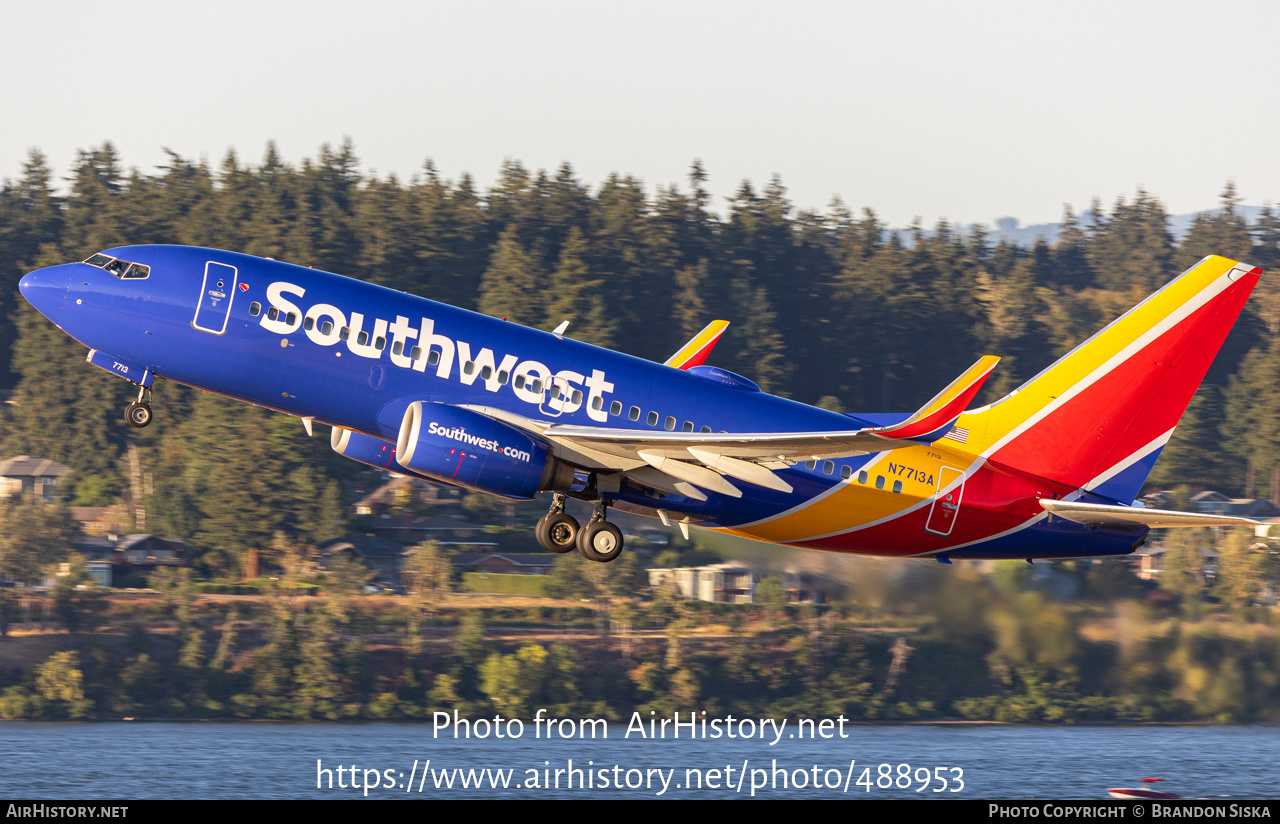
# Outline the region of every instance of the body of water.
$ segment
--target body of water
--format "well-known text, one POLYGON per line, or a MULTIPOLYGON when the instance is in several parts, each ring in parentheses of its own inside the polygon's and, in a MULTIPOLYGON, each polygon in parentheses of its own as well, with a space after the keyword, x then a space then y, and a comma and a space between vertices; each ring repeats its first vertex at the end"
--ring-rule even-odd
POLYGON ((436 732, 430 723, 10 723, 0 724, 0 795, 50 801, 73 799, 378 798, 753 797, 1103 799, 1108 787, 1134 786, 1146 775, 1167 779, 1161 789, 1210 800, 1280 798, 1280 728, 1149 726, 1133 727, 881 726, 810 727, 798 738, 794 719, 784 727, 732 727, 708 728, 651 738, 615 724, 594 740, 547 738, 547 727, 526 722, 519 738, 511 727, 499 739, 491 728, 487 738, 453 738, 451 729, 436 732))

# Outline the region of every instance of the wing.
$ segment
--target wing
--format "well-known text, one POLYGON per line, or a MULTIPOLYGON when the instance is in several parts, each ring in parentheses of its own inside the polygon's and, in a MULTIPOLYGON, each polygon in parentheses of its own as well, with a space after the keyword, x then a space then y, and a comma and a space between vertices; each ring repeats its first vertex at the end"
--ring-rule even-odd
POLYGON ((911 417, 891 426, 839 431, 799 432, 718 433, 673 432, 550 424, 528 419, 513 420, 512 414, 492 409, 475 409, 538 433, 555 447, 557 456, 581 466, 609 473, 619 473, 642 485, 705 500, 699 489, 737 497, 742 495, 734 480, 789 493, 793 487, 772 472, 800 462, 844 458, 931 442, 947 432, 977 392, 999 358, 984 357, 911 417))
POLYGON ((1115 505, 1103 505, 1079 502, 1067 502, 1058 500, 1040 499, 1040 505, 1051 514, 1075 522, 1090 526, 1170 528, 1183 527, 1259 526, 1260 522, 1247 518, 1166 510, 1133 508, 1115 505))

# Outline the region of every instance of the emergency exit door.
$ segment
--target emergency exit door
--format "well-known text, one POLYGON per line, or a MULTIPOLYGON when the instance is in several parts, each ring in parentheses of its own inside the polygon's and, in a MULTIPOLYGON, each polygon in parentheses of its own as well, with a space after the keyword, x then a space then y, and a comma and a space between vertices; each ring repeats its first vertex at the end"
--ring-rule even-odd
POLYGON ((947 488, 963 475, 963 470, 942 466, 939 471, 937 489, 946 491, 935 497, 924 529, 931 533, 946 536, 952 532, 958 515, 964 486, 963 481, 951 489, 947 488))
POLYGON ((199 301, 193 322, 194 328, 219 335, 224 333, 228 325, 230 308, 233 300, 237 284, 238 271, 235 267, 209 260, 206 265, 199 301))

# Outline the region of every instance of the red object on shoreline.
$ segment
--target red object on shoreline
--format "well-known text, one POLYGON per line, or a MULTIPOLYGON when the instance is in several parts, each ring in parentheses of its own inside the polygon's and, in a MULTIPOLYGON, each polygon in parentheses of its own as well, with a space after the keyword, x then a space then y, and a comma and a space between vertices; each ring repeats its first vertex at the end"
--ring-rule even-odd
MULTIPOLYGON (((1181 799, 1180 795, 1156 790, 1148 787, 1138 788, 1112 788, 1107 791, 1110 798, 1137 800, 1164 800, 1181 799)), ((1163 781, 1163 779, 1152 777, 1142 778, 1143 783, 1148 785, 1163 781)))

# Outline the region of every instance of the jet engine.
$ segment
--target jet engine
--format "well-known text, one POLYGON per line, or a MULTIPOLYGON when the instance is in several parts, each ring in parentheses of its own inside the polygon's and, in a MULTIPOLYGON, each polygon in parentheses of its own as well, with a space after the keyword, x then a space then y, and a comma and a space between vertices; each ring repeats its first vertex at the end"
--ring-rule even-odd
POLYGON ((573 467, 553 457, 546 441, 482 414, 446 404, 419 401, 410 404, 404 415, 395 448, 395 456, 399 463, 415 474, 488 493, 515 499, 530 499, 543 490, 568 491, 574 475, 573 467))
POLYGON ((338 454, 369 466, 398 473, 409 474, 395 459, 395 445, 381 439, 335 426, 331 433, 331 446, 338 454))

